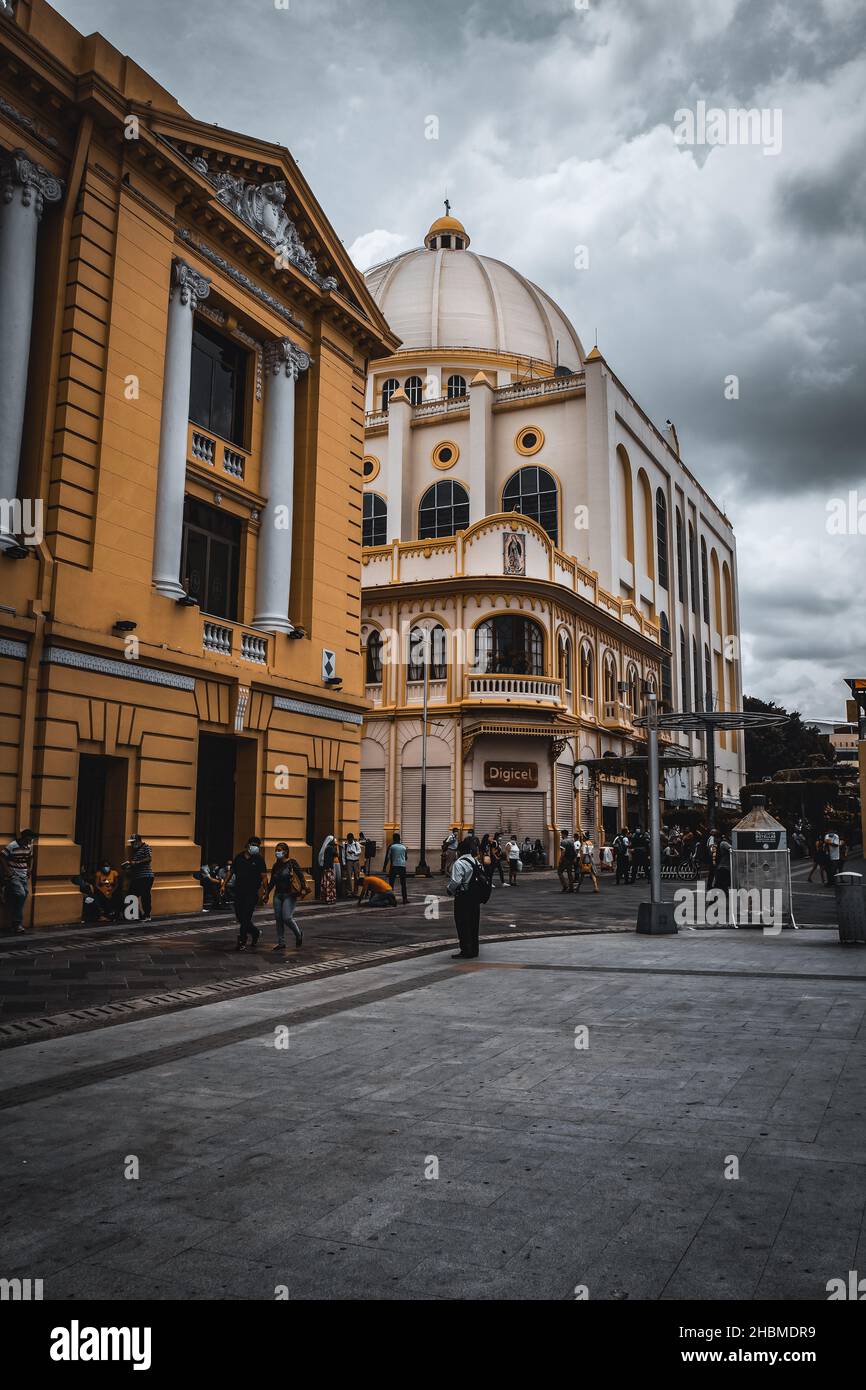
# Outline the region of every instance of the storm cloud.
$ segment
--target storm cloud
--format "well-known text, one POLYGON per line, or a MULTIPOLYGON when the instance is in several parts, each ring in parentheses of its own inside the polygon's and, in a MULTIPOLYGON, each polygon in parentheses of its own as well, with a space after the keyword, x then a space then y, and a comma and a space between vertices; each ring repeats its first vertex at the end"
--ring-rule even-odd
POLYGON ((794 706, 815 717, 842 717, 843 674, 866 674, 863 603, 866 536, 828 536, 827 504, 853 487, 866 496, 863 346, 866 336, 864 112, 866 8, 861 1, 618 0, 439 0, 435 7, 392 0, 293 0, 284 11, 269 0, 54 0, 58 9, 84 32, 98 30, 152 73, 197 117, 288 145, 359 265, 419 244, 447 193, 479 252, 502 258, 543 286, 566 310, 588 348, 596 339, 617 374, 655 421, 675 420, 686 463, 730 513, 738 535, 746 691, 794 706), (676 113, 699 103, 724 110, 755 107, 781 113, 781 150, 769 155, 758 145, 681 145, 674 138, 676 113), (589 268, 574 268, 579 245, 588 249, 589 268), (735 375, 739 394, 728 400, 724 382, 735 375))

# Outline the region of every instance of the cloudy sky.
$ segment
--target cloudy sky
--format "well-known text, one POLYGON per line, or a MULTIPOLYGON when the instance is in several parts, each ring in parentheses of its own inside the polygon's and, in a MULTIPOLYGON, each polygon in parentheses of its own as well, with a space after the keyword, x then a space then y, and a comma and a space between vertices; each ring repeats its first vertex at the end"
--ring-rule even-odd
POLYGON ((746 692, 789 705, 812 717, 843 717, 843 675, 866 674, 866 506, 864 344, 866 185, 866 4, 854 0, 435 0, 282 0, 54 0, 55 6, 83 32, 98 30, 157 77, 193 115, 289 146, 351 253, 364 266, 419 243, 447 192, 479 251, 515 265, 561 303, 588 347, 595 339, 619 376, 656 422, 676 421, 686 463, 731 515, 738 537, 746 692), (677 143, 677 111, 754 106, 767 111, 768 154, 761 145, 677 143), (828 505, 854 491, 863 508, 862 533, 828 534, 828 505), (739 399, 725 399, 725 378, 738 377, 739 399), (577 246, 588 248, 589 267, 574 269, 577 246))

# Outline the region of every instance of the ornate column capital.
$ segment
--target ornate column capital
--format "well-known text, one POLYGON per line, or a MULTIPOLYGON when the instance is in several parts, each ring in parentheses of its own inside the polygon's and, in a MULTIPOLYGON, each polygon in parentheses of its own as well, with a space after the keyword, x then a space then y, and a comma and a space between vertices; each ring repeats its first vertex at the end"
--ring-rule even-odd
POLYGON ((18 148, 0 159, 0 195, 4 204, 10 204, 19 189, 23 206, 33 206, 37 219, 41 218, 44 204, 57 202, 63 197, 64 183, 42 166, 32 161, 24 150, 18 148))
POLYGON ((266 370, 269 375, 278 376, 282 374, 296 382, 302 372, 309 369, 312 359, 307 353, 290 339, 284 338, 270 341, 265 347, 265 358, 266 370))
POLYGON ((13 0, 0 0, 0 14, 14 19, 15 12, 13 0))
POLYGON ((172 264, 171 287, 171 298, 178 294, 180 303, 194 311, 199 302, 207 298, 210 292, 211 281, 184 261, 176 258, 172 264))

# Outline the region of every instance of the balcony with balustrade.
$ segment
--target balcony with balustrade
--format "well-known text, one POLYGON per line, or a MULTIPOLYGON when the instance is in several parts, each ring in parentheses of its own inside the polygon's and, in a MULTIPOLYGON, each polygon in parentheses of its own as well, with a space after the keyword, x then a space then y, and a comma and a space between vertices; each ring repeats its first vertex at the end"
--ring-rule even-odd
POLYGON ((464 702, 494 704, 533 704, 544 707, 560 707, 564 705, 563 684, 562 679, 545 676, 514 674, 487 674, 479 675, 469 674, 464 676, 464 702))
POLYGON ((244 625, 202 615, 202 650, 206 655, 236 660, 254 666, 267 667, 273 664, 273 638, 269 634, 251 631, 244 625))
POLYGON ((249 452, 190 422, 188 429, 188 439, 187 458, 190 463, 196 464, 213 474, 215 479, 222 477, 227 483, 234 482, 254 486, 257 480, 251 478, 251 456, 249 452))

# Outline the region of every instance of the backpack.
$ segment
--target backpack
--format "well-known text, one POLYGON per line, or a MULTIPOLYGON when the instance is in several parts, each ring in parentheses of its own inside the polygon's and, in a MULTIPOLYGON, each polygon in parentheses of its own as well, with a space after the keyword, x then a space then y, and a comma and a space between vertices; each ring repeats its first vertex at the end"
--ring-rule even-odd
POLYGON ((480 865, 474 863, 472 876, 467 885, 461 891, 474 902, 485 905, 489 900, 492 890, 492 881, 484 872, 480 865))

